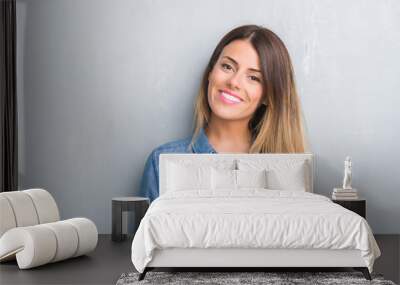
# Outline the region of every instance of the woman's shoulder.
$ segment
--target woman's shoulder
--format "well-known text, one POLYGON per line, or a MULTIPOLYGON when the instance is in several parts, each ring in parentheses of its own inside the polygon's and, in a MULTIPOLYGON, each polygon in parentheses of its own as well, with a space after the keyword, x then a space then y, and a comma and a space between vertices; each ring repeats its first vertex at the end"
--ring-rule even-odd
POLYGON ((172 141, 163 144, 157 147, 152 151, 151 155, 152 157, 157 159, 160 154, 163 153, 190 153, 192 152, 191 141, 191 137, 181 139, 172 141))

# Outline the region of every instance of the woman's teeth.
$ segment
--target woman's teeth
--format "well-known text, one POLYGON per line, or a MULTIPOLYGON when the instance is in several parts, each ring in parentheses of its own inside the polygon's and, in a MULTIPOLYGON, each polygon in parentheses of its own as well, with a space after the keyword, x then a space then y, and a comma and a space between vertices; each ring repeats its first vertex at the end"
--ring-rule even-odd
POLYGON ((229 101, 233 103, 239 103, 242 101, 236 97, 231 95, 224 92, 221 92, 221 96, 228 101, 229 101))

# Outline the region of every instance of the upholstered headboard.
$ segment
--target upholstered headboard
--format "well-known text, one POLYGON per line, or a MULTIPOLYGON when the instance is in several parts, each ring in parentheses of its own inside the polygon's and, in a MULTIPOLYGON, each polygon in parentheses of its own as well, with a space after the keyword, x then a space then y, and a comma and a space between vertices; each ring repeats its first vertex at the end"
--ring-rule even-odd
POLYGON ((167 191, 167 165, 171 162, 182 165, 187 166, 193 165, 198 166, 214 166, 232 169, 240 169, 244 168, 248 169, 252 169, 260 166, 271 169, 278 167, 283 168, 298 164, 304 164, 304 172, 306 184, 305 191, 313 193, 314 169, 313 154, 309 153, 301 154, 179 154, 173 153, 175 154, 161 154, 159 162, 159 189, 160 195, 167 191))

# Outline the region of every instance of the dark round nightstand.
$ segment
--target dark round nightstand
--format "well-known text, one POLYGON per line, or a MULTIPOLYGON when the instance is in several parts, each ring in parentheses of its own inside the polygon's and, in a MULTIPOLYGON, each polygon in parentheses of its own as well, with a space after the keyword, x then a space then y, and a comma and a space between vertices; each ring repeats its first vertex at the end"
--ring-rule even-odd
POLYGON ((117 197, 112 199, 112 241, 121 241, 126 239, 126 235, 122 233, 122 212, 127 211, 133 211, 135 216, 135 223, 134 227, 135 231, 139 225, 141 220, 145 214, 149 206, 149 199, 142 197, 117 197))
POLYGON ((333 202, 338 204, 345 208, 354 212, 366 219, 366 199, 345 200, 340 200, 332 199, 333 202))

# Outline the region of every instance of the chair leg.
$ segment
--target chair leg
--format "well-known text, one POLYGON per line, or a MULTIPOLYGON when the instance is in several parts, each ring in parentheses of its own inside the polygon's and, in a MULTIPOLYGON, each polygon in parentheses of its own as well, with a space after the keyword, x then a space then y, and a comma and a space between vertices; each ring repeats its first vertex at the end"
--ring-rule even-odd
POLYGON ((360 271, 362 272, 366 280, 372 280, 371 276, 367 267, 357 267, 353 269, 356 269, 354 270, 360 271))
POLYGON ((139 274, 138 281, 140 281, 144 279, 146 274, 148 270, 148 268, 146 267, 143 272, 139 274))

